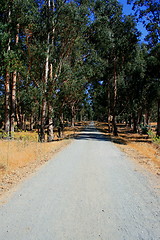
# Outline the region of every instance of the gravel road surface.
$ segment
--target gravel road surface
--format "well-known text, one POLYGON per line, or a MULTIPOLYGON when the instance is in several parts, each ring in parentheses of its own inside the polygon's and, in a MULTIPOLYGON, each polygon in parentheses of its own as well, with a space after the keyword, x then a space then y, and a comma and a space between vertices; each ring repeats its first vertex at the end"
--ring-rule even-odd
POLYGON ((159 179, 144 170, 132 160, 129 159, 121 152, 101 133, 95 130, 92 124, 82 132, 81 132, 73 142, 46 164, 32 176, 25 180, 5 203, 0 205, 0 240, 156 240, 160 239, 160 214, 159 179))

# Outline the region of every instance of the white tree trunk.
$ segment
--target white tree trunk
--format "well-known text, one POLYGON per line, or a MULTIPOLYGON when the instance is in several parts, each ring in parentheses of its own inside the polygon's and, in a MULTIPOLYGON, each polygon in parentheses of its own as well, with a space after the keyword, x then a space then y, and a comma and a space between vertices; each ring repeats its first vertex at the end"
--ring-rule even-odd
MULTIPOLYGON (((10 124, 10 75, 8 67, 6 69, 5 89, 5 137, 9 138, 10 124)), ((9 53, 11 49, 10 45, 11 41, 11 39, 9 36, 8 42, 7 53, 9 53)), ((10 24, 11 20, 11 11, 9 7, 8 17, 8 21, 10 24)), ((10 35, 10 30, 8 31, 9 35, 10 35)))

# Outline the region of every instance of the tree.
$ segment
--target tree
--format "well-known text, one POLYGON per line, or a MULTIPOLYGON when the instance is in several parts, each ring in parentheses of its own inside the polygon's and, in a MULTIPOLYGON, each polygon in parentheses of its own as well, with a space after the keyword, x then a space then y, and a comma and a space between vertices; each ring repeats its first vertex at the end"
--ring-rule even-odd
POLYGON ((150 52, 148 53, 147 64, 148 66, 147 73, 149 77, 150 81, 152 85, 152 89, 154 89, 154 99, 157 103, 157 135, 160 136, 160 84, 159 86, 160 78, 159 72, 160 66, 160 44, 157 44, 156 46, 152 48, 150 52))
POLYGON ((2 60, 3 67, 1 70, 1 77, 5 83, 5 131, 7 137, 13 137, 14 131, 15 114, 16 108, 16 92, 17 78, 20 71, 22 71, 22 53, 24 45, 25 34, 25 30, 28 26, 31 21, 31 15, 30 8, 32 8, 32 13, 34 12, 36 4, 33 0, 26 1, 21 1, 21 2, 17 0, 13 1, 7 0, 9 1, 2 2, 1 13, 0 11, 1 19, 1 29, 2 33, 5 32, 5 35, 1 34, 1 38, 0 40, 2 44, 2 60))
POLYGON ((129 5, 130 4, 133 3, 133 10, 135 10, 135 13, 137 17, 138 21, 142 21, 142 22, 146 28, 147 32, 148 30, 148 35, 146 36, 146 40, 148 41, 150 46, 155 46, 160 40, 160 13, 159 15, 160 9, 160 4, 158 0, 128 0, 129 5))
MULTIPOLYGON (((92 25, 92 29, 91 41, 94 45, 98 55, 102 58, 105 66, 104 75, 106 77, 105 81, 107 81, 106 85, 108 89, 107 91, 108 97, 108 111, 109 115, 112 115, 112 127, 114 135, 117 135, 116 117, 117 111, 117 99, 118 95, 117 88, 118 81, 120 74, 121 74, 125 64, 131 56, 131 53, 135 47, 139 33, 136 29, 134 20, 130 17, 122 17, 122 10, 121 5, 119 5, 117 1, 96 1, 95 8, 94 7, 95 15, 95 20, 92 25)), ((110 116, 107 117, 110 119, 110 116)))

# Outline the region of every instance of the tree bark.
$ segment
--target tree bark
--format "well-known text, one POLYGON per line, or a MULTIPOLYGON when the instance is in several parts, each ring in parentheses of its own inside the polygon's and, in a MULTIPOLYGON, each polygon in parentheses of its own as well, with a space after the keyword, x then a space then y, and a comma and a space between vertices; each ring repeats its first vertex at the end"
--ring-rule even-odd
POLYGON ((8 71, 7 71, 6 75, 5 86, 5 133, 7 138, 9 137, 10 125, 10 75, 8 71))
POLYGON ((146 112, 146 124, 149 125, 150 123, 150 111, 148 109, 146 112))
POLYGON ((132 126, 132 119, 130 115, 128 118, 128 125, 130 129, 132 126))
POLYGON ((138 131, 137 126, 138 121, 136 116, 133 116, 133 132, 136 133, 137 133, 137 129, 138 131))
POLYGON ((48 33, 47 42, 47 52, 45 64, 45 74, 44 78, 43 93, 42 105, 41 118, 41 126, 40 137, 40 141, 43 142, 45 141, 45 130, 46 118, 47 102, 47 86, 48 82, 49 66, 49 54, 50 50, 49 47, 50 37, 50 33, 48 33))
MULTIPOLYGON (((16 105, 16 89, 17 77, 17 73, 16 69, 13 73, 12 83, 11 96, 11 117, 10 134, 11 138, 13 138, 14 132, 15 115, 16 109, 15 110, 16 105)), ((17 28, 16 41, 15 40, 16 45, 18 44, 19 40, 19 26, 20 28, 19 24, 17 24, 17 28)))
POLYGON ((21 119, 22 123, 21 121, 22 126, 22 130, 25 131, 26 131, 26 115, 25 114, 21 114, 21 119))
POLYGON ((117 99, 117 80, 116 65, 116 56, 114 59, 114 85, 113 83, 114 87, 114 92, 113 107, 113 112, 112 127, 113 135, 116 136, 118 136, 118 134, 116 122, 116 114, 115 114, 117 99))
POLYGON ((16 110, 17 112, 17 127, 22 130, 23 128, 23 116, 21 106, 20 107, 18 100, 17 102, 16 110))
POLYGON ((139 125, 141 124, 142 120, 142 109, 138 111, 138 120, 137 121, 139 125))
POLYGON ((108 96, 107 94, 108 100, 108 132, 111 133, 111 100, 110 93, 110 89, 108 86, 108 96))
POLYGON ((59 138, 63 138, 63 136, 64 124, 63 113, 61 113, 60 117, 60 121, 58 129, 58 134, 59 138))
MULTIPOLYGON (((53 108, 52 103, 50 98, 48 101, 48 126, 47 137, 47 141, 50 142, 54 140, 54 134, 53 129, 54 131, 53 127, 54 129, 53 124, 53 108)), ((53 80, 53 65, 51 62, 49 69, 49 81, 52 82, 53 80)), ((52 93, 52 91, 53 90, 49 91, 49 98, 52 93)))
POLYGON ((71 127, 74 127, 75 125, 75 107, 73 103, 71 106, 71 127))
POLYGON ((33 131, 34 125, 34 119, 33 114, 31 114, 30 119, 30 131, 33 131))
MULTIPOLYGON (((45 69, 44 79, 43 92, 42 106, 41 117, 41 126, 40 137, 40 141, 43 142, 45 141, 45 126, 46 122, 47 100, 47 90, 49 74, 49 63, 50 45, 51 36, 50 32, 48 32, 47 41, 47 50, 46 54, 45 69)), ((48 12, 48 16, 47 16, 49 19, 49 10, 53 10, 54 8, 54 2, 50 2, 52 1, 50 0, 45 1, 47 2, 48 12)), ((52 120, 53 119, 49 119, 50 123, 52 120)), ((50 139, 49 135, 48 137, 48 139, 50 139)), ((53 40, 52 38, 52 42, 53 44, 53 40)), ((49 134, 49 130, 48 133, 49 134)), ((53 32, 54 34, 54 31, 53 32)))
MULTIPOLYGON (((9 70, 7 65, 6 69, 6 73, 5 86, 5 125, 4 123, 5 131, 5 137, 9 138, 10 124, 10 75, 9 70)), ((7 53, 9 53, 11 49, 10 45, 11 43, 11 37, 9 36, 8 42, 7 53)), ((11 21, 11 11, 9 6, 8 19, 9 24, 11 21)), ((8 32, 9 34, 10 36, 10 28, 8 32)))
POLYGON ((48 143, 49 142, 53 141, 54 137, 53 130, 53 108, 51 104, 49 104, 48 109, 48 124, 47 139, 48 143))

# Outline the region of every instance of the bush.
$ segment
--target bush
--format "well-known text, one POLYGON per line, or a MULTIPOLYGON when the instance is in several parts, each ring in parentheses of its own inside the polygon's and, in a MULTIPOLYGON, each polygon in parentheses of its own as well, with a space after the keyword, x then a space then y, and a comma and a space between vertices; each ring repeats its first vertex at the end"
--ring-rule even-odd
POLYGON ((154 143, 160 144, 160 137, 156 136, 156 134, 151 130, 149 130, 148 133, 149 137, 151 138, 154 143))
POLYGON ((149 126, 147 125, 140 125, 142 134, 148 134, 149 128, 149 126))

